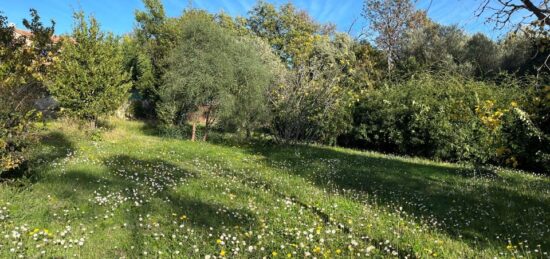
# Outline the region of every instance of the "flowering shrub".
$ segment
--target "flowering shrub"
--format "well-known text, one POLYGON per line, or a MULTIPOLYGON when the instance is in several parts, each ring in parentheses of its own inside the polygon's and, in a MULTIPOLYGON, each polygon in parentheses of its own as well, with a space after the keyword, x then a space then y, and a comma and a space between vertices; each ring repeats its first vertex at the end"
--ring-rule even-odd
POLYGON ((548 152, 543 150, 547 139, 522 106, 527 110, 531 91, 521 88, 518 83, 512 82, 507 86, 499 86, 447 75, 422 75, 417 78, 403 82, 391 87, 375 90, 368 94, 354 110, 354 129, 347 135, 340 138, 341 144, 363 148, 375 149, 381 151, 427 157, 450 161, 469 161, 477 164, 496 163, 512 167, 517 167, 548 171, 540 166, 548 152))
POLYGON ((7 25, 7 17, 0 15, 0 64, 0 175, 4 172, 16 169, 25 161, 25 149, 34 138, 34 121, 40 118, 40 114, 33 110, 34 101, 43 93, 43 82, 46 70, 54 57, 58 46, 50 41, 54 31, 53 27, 44 27, 40 21, 40 18, 35 10, 31 10, 32 21, 24 20, 24 24, 32 33, 29 39, 33 42, 27 45, 25 37, 14 37, 14 28, 7 25))

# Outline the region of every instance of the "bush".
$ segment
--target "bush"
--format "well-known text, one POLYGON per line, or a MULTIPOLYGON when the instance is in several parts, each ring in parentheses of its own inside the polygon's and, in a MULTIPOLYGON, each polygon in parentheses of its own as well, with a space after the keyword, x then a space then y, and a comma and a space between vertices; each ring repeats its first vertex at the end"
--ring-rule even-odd
POLYGON ((521 106, 527 106, 529 92, 516 81, 510 80, 501 86, 471 80, 456 76, 426 74, 413 79, 370 92, 355 108, 353 118, 353 130, 340 138, 340 144, 355 147, 373 149, 386 152, 420 156, 449 161, 466 161, 478 164, 495 163, 526 168, 539 163, 535 161, 536 152, 540 161, 544 161, 545 155, 544 146, 545 136, 530 119, 528 113, 522 110, 521 106))
POLYGON ((65 39, 59 58, 55 63, 54 69, 48 85, 49 90, 59 103, 64 114, 77 118, 91 121, 94 125, 99 116, 106 115, 115 111, 126 100, 131 84, 129 74, 124 71, 122 50, 117 38, 112 35, 102 32, 97 21, 93 16, 87 19, 82 12, 74 13, 75 24, 71 38, 65 39))
POLYGON ((14 28, 7 25, 7 17, 0 15, 0 175, 5 172, 14 170, 21 166, 27 159, 27 150, 35 140, 36 132, 35 123, 42 115, 34 109, 35 101, 44 95, 43 79, 46 75, 52 60, 57 53, 57 44, 52 43, 51 38, 54 32, 53 24, 50 28, 43 26, 37 12, 31 8, 31 20, 23 20, 24 26, 33 33, 29 38, 21 37, 14 37, 14 28), (26 44, 27 39, 31 40, 31 44, 26 44))
POLYGON ((351 58, 339 51, 338 42, 331 41, 326 37, 317 37, 312 47, 312 52, 308 59, 296 65, 285 74, 284 81, 272 88, 270 92, 270 103, 273 114, 272 125, 272 131, 277 141, 289 143, 308 142, 315 142, 327 144, 335 144, 337 137, 348 129, 350 122, 351 107, 356 93, 351 87, 352 83, 348 81, 346 70, 351 58))
POLYGON ((10 114, 0 113, 0 175, 4 172, 16 169, 26 161, 26 148, 36 141, 36 132, 34 122, 39 114, 32 111, 23 115, 16 113, 10 114))

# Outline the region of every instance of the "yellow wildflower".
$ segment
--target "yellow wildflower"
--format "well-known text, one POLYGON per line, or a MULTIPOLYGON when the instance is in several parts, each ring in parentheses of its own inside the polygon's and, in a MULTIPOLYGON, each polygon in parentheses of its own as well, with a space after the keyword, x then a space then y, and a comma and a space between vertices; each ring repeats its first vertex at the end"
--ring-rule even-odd
POLYGON ((321 248, 318 246, 316 246, 313 250, 314 253, 320 253, 321 252, 321 248))

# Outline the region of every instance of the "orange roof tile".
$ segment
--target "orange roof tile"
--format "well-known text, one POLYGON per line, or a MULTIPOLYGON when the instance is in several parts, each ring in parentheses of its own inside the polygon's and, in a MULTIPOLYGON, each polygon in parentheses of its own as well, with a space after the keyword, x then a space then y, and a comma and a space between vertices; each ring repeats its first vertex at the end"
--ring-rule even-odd
MULTIPOLYGON (((14 31, 16 34, 27 37, 31 38, 30 37, 32 36, 32 32, 30 31, 22 30, 15 28, 14 31)), ((62 37, 54 35, 51 37, 52 42, 56 43, 60 41, 62 37)))

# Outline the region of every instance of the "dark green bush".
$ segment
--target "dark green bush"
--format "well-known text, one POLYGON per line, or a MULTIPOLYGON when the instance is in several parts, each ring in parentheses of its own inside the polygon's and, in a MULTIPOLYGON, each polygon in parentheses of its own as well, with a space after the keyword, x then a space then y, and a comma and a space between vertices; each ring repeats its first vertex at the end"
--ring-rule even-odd
POLYGON ((544 135, 531 121, 528 113, 522 110, 522 105, 527 106, 529 92, 516 81, 510 80, 499 85, 481 82, 450 75, 434 75, 426 74, 388 87, 372 91, 355 107, 353 118, 353 130, 348 134, 340 138, 340 144, 361 148, 372 149, 384 152, 395 153, 426 157, 449 161, 466 161, 478 164, 498 163, 515 167, 530 168, 539 163, 534 161, 535 153, 539 151, 538 159, 543 161, 546 153, 542 150, 544 135))

